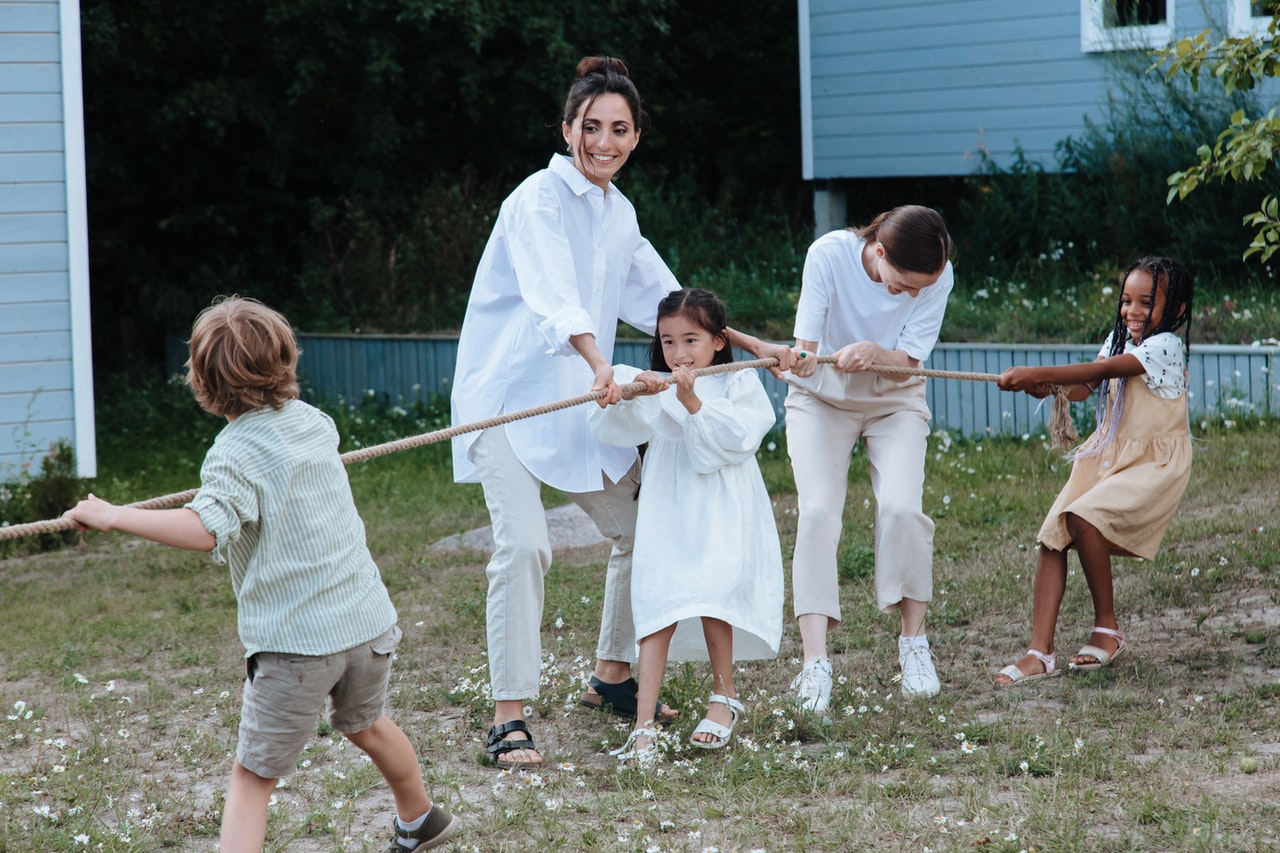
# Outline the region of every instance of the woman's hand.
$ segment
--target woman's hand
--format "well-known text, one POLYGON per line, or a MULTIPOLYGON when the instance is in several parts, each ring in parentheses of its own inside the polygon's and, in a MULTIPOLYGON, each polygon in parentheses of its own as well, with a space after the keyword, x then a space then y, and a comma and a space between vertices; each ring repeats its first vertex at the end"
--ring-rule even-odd
POLYGON ((845 346, 835 353, 837 369, 844 373, 849 373, 865 371, 880 358, 883 351, 878 344, 868 341, 860 341, 845 346))
POLYGON ((792 349, 794 359, 791 366, 791 373, 797 377, 804 378, 811 376, 816 372, 818 365, 816 353, 797 347, 792 349))
POLYGON ((614 382, 614 372, 612 366, 608 364, 604 364, 595 370, 591 392, 605 391, 605 393, 597 402, 601 409, 618 402, 622 399, 622 393, 620 389, 614 382))
POLYGON ((672 377, 677 390, 676 396, 678 400, 690 414, 695 414, 701 409, 701 402, 694 391, 694 383, 696 378, 688 367, 678 366, 673 371, 672 377))
POLYGON ((640 383, 645 386, 642 390, 632 391, 622 391, 622 399, 631 400, 638 396, 644 396, 658 394, 668 387, 667 381, 656 373, 649 371, 644 371, 637 375, 633 381, 635 383, 640 383))

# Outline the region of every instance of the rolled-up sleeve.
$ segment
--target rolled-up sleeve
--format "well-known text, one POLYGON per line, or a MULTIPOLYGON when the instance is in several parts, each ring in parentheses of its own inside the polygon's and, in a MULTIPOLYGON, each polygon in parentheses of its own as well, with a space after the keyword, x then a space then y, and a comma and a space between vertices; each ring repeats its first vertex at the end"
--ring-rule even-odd
POLYGON ((259 504, 256 490, 239 472, 236 465, 215 447, 206 458, 201 470, 201 487, 193 499, 185 507, 197 513, 205 527, 217 540, 213 555, 215 561, 222 564, 226 561, 226 547, 239 539, 244 525, 259 520, 259 504))

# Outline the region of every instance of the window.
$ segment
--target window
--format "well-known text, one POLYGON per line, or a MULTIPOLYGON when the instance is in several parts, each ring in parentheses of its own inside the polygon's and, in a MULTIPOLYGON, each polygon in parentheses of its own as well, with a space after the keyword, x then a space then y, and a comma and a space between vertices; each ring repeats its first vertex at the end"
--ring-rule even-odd
MULTIPOLYGON (((1129 50, 1146 50, 1165 46, 1172 41, 1174 30, 1174 0, 1081 0, 1081 49, 1086 52, 1099 52, 1129 50)), ((1251 0, 1242 0, 1247 5, 1251 0)))
POLYGON ((1280 9, 1280 0, 1228 0, 1227 17, 1228 35, 1238 38, 1257 37, 1265 37, 1273 14, 1280 9))

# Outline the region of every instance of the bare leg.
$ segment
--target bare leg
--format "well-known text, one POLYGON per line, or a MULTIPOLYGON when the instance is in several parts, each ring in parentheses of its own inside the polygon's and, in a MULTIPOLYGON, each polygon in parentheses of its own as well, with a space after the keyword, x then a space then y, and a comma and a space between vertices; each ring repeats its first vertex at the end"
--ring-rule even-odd
POLYGON ((804 661, 807 663, 816 659, 825 659, 827 655, 827 648, 826 641, 829 628, 830 620, 826 615, 819 613, 809 613, 798 616, 798 624, 802 641, 804 661))
MULTIPOLYGON (((1065 519, 1067 528, 1079 556, 1083 572, 1089 588, 1095 612, 1094 625, 1114 629, 1118 628, 1114 609, 1112 565, 1109 544, 1094 526, 1078 516, 1068 513, 1065 519)), ((1090 644, 1113 653, 1119 646, 1118 640, 1111 636, 1095 632, 1090 639, 1090 644)), ((1090 655, 1072 655, 1072 664, 1094 664, 1098 661, 1090 655)))
MULTIPOLYGON (((1032 636, 1030 647, 1051 655, 1055 647, 1056 624, 1066 584, 1067 564, 1067 551, 1054 551, 1041 545, 1034 587, 1032 636)), ((1045 665, 1034 656, 1026 655, 1016 663, 1017 668, 1027 676, 1045 672, 1045 665)), ((1008 685, 1011 681, 1006 675, 997 675, 995 681, 998 686, 1008 685)))
POLYGON ((410 741, 401 729, 384 715, 367 729, 353 733, 344 733, 344 736, 368 755, 387 782, 393 794, 397 814, 403 821, 411 821, 428 813, 433 807, 425 789, 416 753, 410 741))
POLYGON ((924 626, 927 610, 927 603, 904 597, 899 603, 899 608, 902 626, 902 636, 907 637, 921 636, 925 634, 924 626))
MULTIPOLYGON (((635 729, 652 728, 655 721, 643 709, 653 709, 657 704, 668 656, 670 642, 677 626, 673 624, 639 640, 638 678, 637 707, 641 712, 637 716, 635 729)), ((648 747, 649 738, 637 738, 634 745, 638 750, 648 747)))
POLYGON ((265 840, 268 804, 279 780, 261 777, 245 768, 236 760, 233 766, 222 818, 219 853, 261 853, 265 840))
MULTIPOLYGON (((732 627, 728 622, 703 616, 702 621, 713 677, 713 692, 725 696, 736 699, 737 695, 733 680, 732 627)), ((733 721, 731 710, 728 706, 718 703, 710 703, 705 718, 729 728, 733 721)), ((694 740, 704 743, 716 742, 717 738, 707 732, 692 736, 694 740)), ((828 617, 822 616, 823 621, 828 617)))

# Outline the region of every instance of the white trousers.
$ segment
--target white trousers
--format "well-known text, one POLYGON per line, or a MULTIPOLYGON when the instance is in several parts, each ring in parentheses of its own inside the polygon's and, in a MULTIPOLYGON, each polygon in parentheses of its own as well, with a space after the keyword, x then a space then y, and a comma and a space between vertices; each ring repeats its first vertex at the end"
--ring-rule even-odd
POLYGON ((924 602, 932 599, 932 561, 934 522, 921 511, 929 416, 922 379, 899 383, 872 373, 843 374, 825 365, 803 388, 793 383, 785 403, 787 444, 797 489, 799 516, 792 571, 794 614, 820 613, 836 621, 841 618, 837 562, 851 455, 859 437, 865 440, 875 501, 875 593, 880 610, 894 609, 904 597, 924 602))
MULTIPOLYGON (((541 493, 541 482, 524 467, 512 449, 503 426, 483 430, 472 447, 472 458, 478 470, 493 528, 495 549, 486 571, 488 586, 486 618, 490 676, 495 701, 526 699, 538 694, 541 659, 540 631, 544 602, 544 578, 551 565, 552 556, 541 493)), ((635 640, 630 598, 631 561, 637 511, 636 490, 639 483, 639 462, 615 485, 606 474, 602 491, 569 495, 591 518, 602 535, 614 543, 606 574, 597 659, 635 662, 635 640)))

